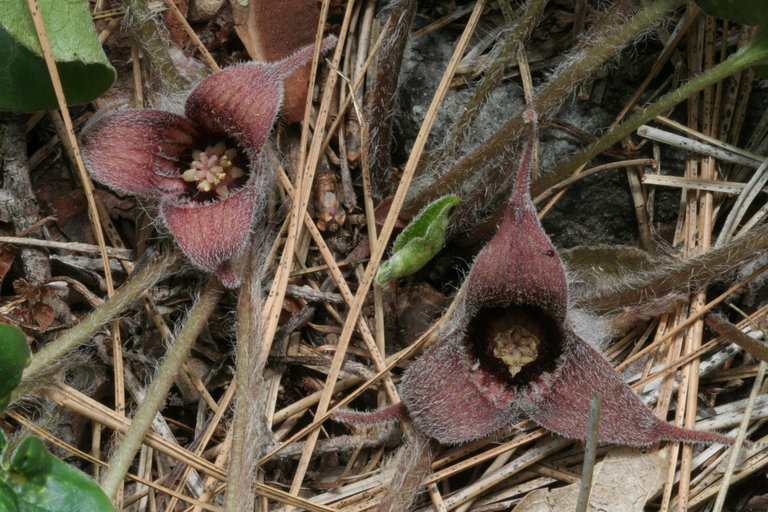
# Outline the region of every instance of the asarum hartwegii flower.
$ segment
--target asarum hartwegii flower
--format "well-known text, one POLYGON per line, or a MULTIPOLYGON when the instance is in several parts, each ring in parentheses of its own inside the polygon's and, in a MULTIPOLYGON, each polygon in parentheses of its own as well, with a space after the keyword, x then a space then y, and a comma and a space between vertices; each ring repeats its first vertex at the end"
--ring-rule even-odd
POLYGON ((590 399, 597 391, 603 394, 598 436, 601 442, 629 445, 646 445, 663 440, 710 443, 733 443, 732 439, 719 434, 682 429, 660 420, 641 402, 603 356, 566 326, 567 298, 567 281, 561 261, 540 223, 530 197, 529 178, 533 147, 530 143, 522 157, 511 200, 497 233, 480 252, 468 276, 463 319, 459 328, 431 347, 404 372, 400 389, 403 403, 375 413, 338 412, 334 418, 349 423, 369 423, 409 416, 419 430, 443 443, 461 443, 491 434, 524 416, 552 432, 570 438, 585 439, 588 434, 590 399))
MULTIPOLYGON (((284 81, 293 71, 313 58, 313 46, 308 46, 289 57, 274 63, 250 62, 233 66, 207 77, 192 90, 185 103, 185 116, 158 110, 128 110, 108 115, 89 126, 82 136, 83 153, 87 167, 96 180, 117 190, 159 200, 161 219, 192 263, 205 270, 216 273, 224 285, 235 288, 241 280, 233 263, 246 246, 257 211, 259 177, 262 172, 262 148, 274 124, 283 100, 284 81)), ((323 51, 332 46, 337 39, 331 35, 323 41, 323 51)))

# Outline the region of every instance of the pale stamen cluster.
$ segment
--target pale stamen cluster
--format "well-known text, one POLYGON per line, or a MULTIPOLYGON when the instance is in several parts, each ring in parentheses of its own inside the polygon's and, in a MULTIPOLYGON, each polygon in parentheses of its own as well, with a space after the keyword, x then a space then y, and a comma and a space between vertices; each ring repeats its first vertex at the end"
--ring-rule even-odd
POLYGON ((196 150, 192 152, 193 160, 190 168, 183 172, 181 177, 184 181, 192 183, 197 182, 196 188, 204 193, 213 190, 221 199, 229 195, 229 188, 233 183, 235 179, 244 176, 245 172, 238 167, 233 165, 232 161, 237 154, 237 150, 233 148, 227 148, 224 142, 220 142, 213 146, 207 146, 204 151, 196 150))
POLYGON ((537 337, 529 331, 521 326, 517 325, 499 333, 494 338, 493 355, 503 361, 507 366, 509 373, 513 377, 519 373, 524 366, 534 361, 538 355, 538 345, 539 341, 537 337))

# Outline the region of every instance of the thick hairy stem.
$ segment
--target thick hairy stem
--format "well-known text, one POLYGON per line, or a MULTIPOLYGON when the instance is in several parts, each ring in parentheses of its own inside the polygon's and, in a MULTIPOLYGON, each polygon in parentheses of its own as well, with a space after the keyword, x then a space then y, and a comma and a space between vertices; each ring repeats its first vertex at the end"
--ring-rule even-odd
POLYGON ((405 49, 415 12, 416 0, 396 0, 390 15, 392 21, 388 25, 388 33, 383 37, 378 59, 375 84, 369 95, 368 105, 369 139, 367 143, 368 163, 372 178, 374 195, 378 198, 386 193, 388 172, 391 164, 390 157, 393 115, 399 76, 405 49))
POLYGON ((667 94, 653 104, 638 112, 566 161, 562 163, 533 183, 531 192, 534 197, 571 175, 573 171, 629 135, 641 126, 707 87, 720 81, 727 77, 748 67, 761 59, 761 54, 746 46, 742 51, 736 53, 729 58, 694 78, 679 88, 667 94))
POLYGON ((768 251, 768 225, 763 225, 729 243, 710 250, 703 254, 662 268, 656 271, 636 276, 631 276, 618 286, 605 290, 598 290, 584 300, 596 311, 611 311, 623 306, 627 306, 667 295, 674 292, 687 292, 698 289, 716 280, 724 274, 739 268, 768 251))
POLYGON ((253 486, 257 461, 263 456, 272 440, 269 426, 265 415, 268 391, 263 376, 263 371, 268 356, 260 342, 262 326, 260 321, 262 309, 264 305, 259 261, 255 261, 251 258, 240 292, 237 316, 237 338, 236 379, 237 391, 233 424, 233 440, 230 457, 225 512, 248 512, 254 510, 253 486))
POLYGON ((143 402, 139 406, 119 447, 110 461, 108 469, 102 480, 102 488, 110 499, 114 498, 136 454, 153 419, 165 402, 169 391, 184 362, 188 357, 191 349, 223 293, 223 289, 218 280, 212 279, 209 283, 197 302, 190 310, 179 333, 154 377, 143 402))
POLYGON ((385 469, 389 481, 382 496, 379 508, 380 512, 397 512, 410 510, 410 506, 415 500, 419 493, 424 490, 424 482, 431 473, 432 456, 429 441, 426 437, 415 430, 407 437, 406 441, 395 454, 385 469))
MULTIPOLYGON (((541 119, 545 118, 565 100, 569 93, 624 46, 630 42, 639 34, 659 21, 666 12, 683 4, 685 0, 657 0, 625 21, 631 6, 629 1, 620 2, 609 11, 599 25, 593 29, 583 44, 536 94, 532 106, 541 119)), ((523 110, 506 123, 479 147, 456 163, 449 171, 406 203, 403 210, 406 215, 413 215, 425 205, 449 191, 453 190, 475 173, 482 172, 503 153, 508 146, 518 138, 524 125, 523 110)))
POLYGON ((92 335, 124 311, 128 306, 157 282, 173 272, 182 259, 181 254, 174 252, 157 256, 131 276, 122 287, 115 291, 114 295, 74 326, 37 352, 24 372, 21 383, 12 396, 12 402, 47 383, 42 377, 55 370, 57 363, 75 349, 90 339, 92 335))
POLYGON ((149 59, 153 77, 161 87, 164 92, 170 95, 181 93, 191 84, 180 74, 169 53, 169 47, 171 43, 162 36, 154 19, 154 14, 148 4, 147 0, 123 0, 123 4, 126 10, 126 17, 129 21, 129 25, 132 35, 149 59))

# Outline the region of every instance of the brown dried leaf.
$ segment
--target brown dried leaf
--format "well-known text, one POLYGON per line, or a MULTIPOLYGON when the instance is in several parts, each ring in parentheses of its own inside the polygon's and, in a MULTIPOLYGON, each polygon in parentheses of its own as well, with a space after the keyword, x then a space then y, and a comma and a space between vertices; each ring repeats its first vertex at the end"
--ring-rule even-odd
POLYGON ((18 254, 18 249, 13 246, 5 245, 0 250, 0 283, 1 283, 11 268, 15 259, 18 254))
MULTIPOLYGON (((252 59, 267 62, 279 60, 292 54, 298 49, 314 42, 320 11, 320 3, 315 0, 285 0, 278 2, 270 0, 251 0, 245 7, 236 0, 230 0, 235 22, 235 29, 252 59)), ((311 63, 303 66, 286 79, 284 102, 280 113, 283 120, 290 124, 302 120, 305 106, 311 63)))
POLYGON ((67 292, 51 284, 36 286, 29 283, 24 279, 18 279, 13 282, 14 291, 22 297, 18 304, 12 311, 10 316, 22 325, 32 328, 37 327, 40 332, 45 332, 53 323, 57 317, 66 319, 69 314, 69 309, 66 303, 62 300, 61 295, 67 292))
MULTIPOLYGON (((602 462, 598 463, 595 467, 589 505, 586 511, 593 512, 606 511, 643 512, 646 503, 664 483, 664 472, 668 463, 664 458, 654 453, 644 454, 629 448, 619 448, 610 451, 602 462)), ((553 490, 542 489, 531 492, 514 508, 512 512, 559 512, 565 510, 574 510, 579 494, 579 482, 553 490)))
POLYGON ((400 333, 399 341, 404 345, 410 344, 428 329, 437 320, 448 305, 448 300, 443 294, 425 282, 417 282, 412 284, 408 284, 398 292, 395 305, 397 322, 400 333))

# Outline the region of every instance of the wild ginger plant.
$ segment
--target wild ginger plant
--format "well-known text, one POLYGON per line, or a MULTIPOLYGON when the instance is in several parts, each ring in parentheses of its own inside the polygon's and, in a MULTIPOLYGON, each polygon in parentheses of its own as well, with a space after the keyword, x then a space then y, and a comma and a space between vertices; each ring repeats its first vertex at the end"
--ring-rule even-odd
MULTIPOLYGON (((216 419, 226 418, 232 434, 228 472, 197 454, 184 461, 227 484, 226 511, 254 509, 254 493, 268 511, 276 502, 308 510, 333 510, 326 495, 314 502, 299 493, 306 471, 332 472, 351 454, 345 474, 361 465, 354 461, 369 446, 379 448, 377 437, 357 432, 335 439, 343 427, 327 422, 323 407, 313 421, 304 414, 308 403, 334 398, 363 378, 366 387, 385 379, 379 403, 403 401, 373 413, 337 412, 335 418, 362 425, 397 419, 421 455, 411 461, 403 451, 391 468, 417 467, 419 478, 402 472, 390 481, 376 481, 377 486, 399 485, 388 495, 370 497, 392 510, 403 510, 419 497, 431 465, 428 454, 446 453, 417 436, 423 434, 445 444, 476 450, 518 419, 527 418, 556 435, 581 440, 588 436, 588 402, 597 391, 604 396, 597 436, 604 443, 644 446, 662 441, 730 444, 731 436, 672 425, 644 406, 608 361, 569 321, 567 311, 577 305, 599 313, 622 313, 615 326, 632 326, 669 311, 669 304, 647 304, 706 287, 736 265, 760 265, 766 246, 765 227, 704 254, 638 274, 570 298, 566 273, 555 248, 539 222, 530 195, 543 180, 563 178, 559 170, 530 184, 533 112, 550 118, 578 85, 626 45, 682 4, 679 0, 657 0, 640 9, 631 1, 618 1, 601 16, 565 61, 538 87, 528 109, 511 113, 497 134, 471 148, 467 142, 478 110, 545 7, 541 1, 528 2, 520 23, 509 31, 468 109, 444 143, 423 159, 420 186, 410 192, 404 213, 412 215, 438 196, 444 198, 425 208, 428 219, 405 229, 394 245, 390 261, 379 269, 377 284, 385 286, 384 293, 397 294, 402 283, 420 279, 446 243, 446 226, 478 224, 478 213, 495 201, 506 205, 500 226, 475 259, 446 331, 420 358, 413 357, 402 374, 370 346, 347 353, 336 344, 312 345, 318 332, 332 339, 339 327, 304 318, 307 330, 272 348, 267 323, 285 321, 302 302, 341 300, 360 309, 335 261, 324 261, 341 294, 329 294, 330 286, 276 303, 264 288, 271 276, 267 252, 282 242, 258 224, 268 206, 264 189, 266 176, 292 160, 270 158, 266 151, 271 133, 292 138, 276 128, 283 80, 297 65, 310 60, 311 47, 279 63, 244 63, 209 76, 187 93, 173 86, 176 95, 189 94, 183 114, 157 109, 124 111, 96 118, 81 132, 85 158, 96 181, 159 203, 157 221, 194 267, 213 276, 184 318, 173 345, 124 436, 103 482, 109 497, 116 497, 143 441, 174 457, 189 455, 145 434, 167 396, 174 377, 199 336, 222 321, 213 312, 228 290, 238 289, 236 378, 227 385, 238 388, 237 408, 231 414, 225 402, 217 404, 216 419), (271 482, 257 483, 256 459, 268 451, 273 437, 297 439, 322 425, 330 439, 274 446, 258 469, 277 479, 290 480, 295 492, 284 492, 271 482), (333 375, 344 371, 346 376, 318 391, 315 370, 333 375), (281 381, 282 364, 312 366, 298 376, 290 369, 281 381), (268 461, 294 444, 277 469, 268 461), (265 371, 269 355, 281 362, 265 371), (321 351, 336 350, 333 361, 321 351), (284 410, 267 410, 280 401, 284 410), (508 162, 519 159, 516 173, 508 162)), ((161 251, 138 267, 116 294, 35 355, 9 402, 40 388, 59 368, 54 365, 128 307, 131 301, 181 266, 183 255, 161 251)), ((291 224, 307 222, 314 244, 298 236, 284 260, 286 282, 294 261, 315 250, 334 257, 300 205, 308 184, 293 195, 300 206, 291 224)), ((369 109, 372 127, 391 126, 392 93, 398 77, 392 72, 372 88, 384 110, 369 109)), ((375 180, 390 170, 389 142, 381 144, 385 128, 366 141, 375 180)), ((389 26, 390 44, 378 69, 379 76, 399 67, 404 39, 402 26, 389 26)), ((368 318, 345 318, 342 304, 327 309, 342 322, 353 323, 367 342, 374 337, 368 318)), ((342 170, 349 167, 342 141, 316 151, 342 170)), ((733 60, 743 67, 763 61, 761 38, 733 60)), ((392 352, 380 311, 374 332, 382 353, 392 352)), ((441 489, 428 479, 427 488, 436 508, 440 505, 441 489)), ((151 32, 153 44, 165 44, 144 18, 135 22, 151 32)), ((206 503, 219 485, 211 485, 194 498, 206 503)), ((402 1, 395 12, 411 16, 414 2, 402 1)), ((371 254, 388 242, 371 233, 371 254)), ((343 479, 312 489, 346 486, 343 479)), ((322 133, 324 122, 303 129, 322 133)), ((712 78, 713 74, 685 90, 690 92, 712 78)), ((318 108, 327 115, 332 96, 318 108)), ((351 222, 341 230, 365 231, 351 222)), ((293 273, 290 278, 301 282, 305 271, 293 273)), ((164 57, 158 72, 174 61, 164 57)), ((311 161, 301 150, 295 160, 311 161)), ((211 440, 213 426, 200 439, 211 440)), ((196 472, 185 481, 194 487, 196 472)), ((297 184, 305 168, 296 168, 297 184)))
MULTIPOLYGON (((536 130, 533 135, 520 159, 512 195, 497 233, 479 253, 466 279, 466 292, 459 306, 454 330, 430 348, 404 372, 401 384, 402 404, 392 406, 390 419, 409 418, 422 433, 445 444, 463 443, 492 434, 522 417, 526 417, 556 434, 583 440, 588 436, 590 400, 597 392, 603 396, 598 436, 599 442, 643 446, 664 440, 704 443, 733 443, 732 439, 719 434, 684 430, 660 420, 647 409, 602 356, 567 326, 568 289, 564 268, 551 242, 543 231, 530 195, 530 174, 536 130)), ((353 412, 340 412, 334 416, 341 421, 364 424, 388 419, 385 412, 373 413, 372 419, 353 412)), ((535 112, 525 111, 530 123, 536 125, 535 112)))

